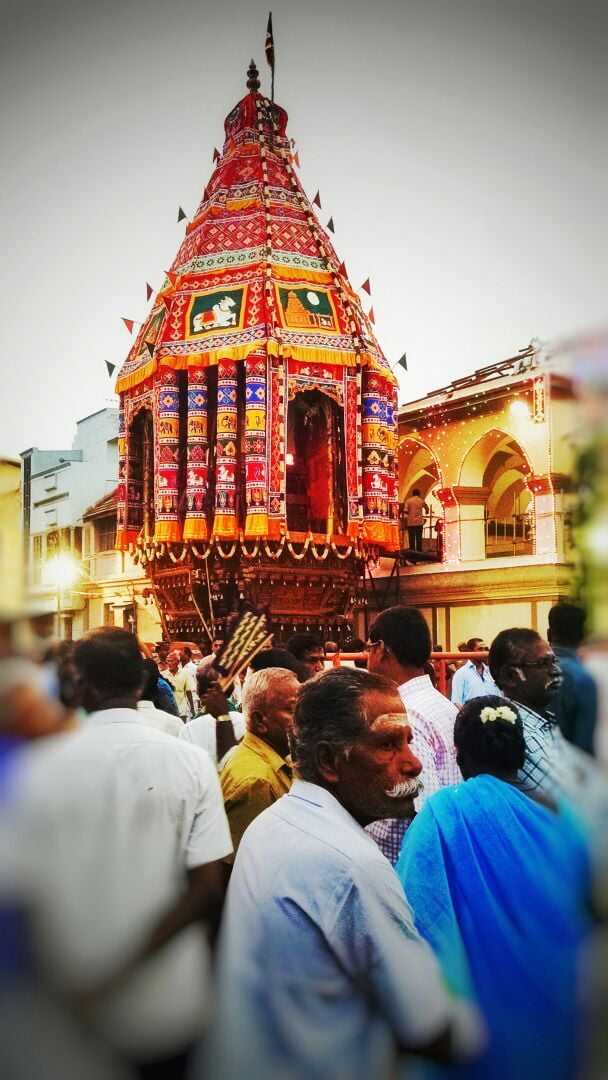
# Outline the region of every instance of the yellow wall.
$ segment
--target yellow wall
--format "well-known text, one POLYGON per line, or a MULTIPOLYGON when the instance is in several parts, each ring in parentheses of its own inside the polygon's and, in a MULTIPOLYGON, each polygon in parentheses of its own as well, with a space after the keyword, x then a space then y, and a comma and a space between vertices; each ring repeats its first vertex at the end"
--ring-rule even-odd
POLYGON ((468 640, 473 637, 482 637, 488 646, 500 630, 515 626, 532 627, 532 607, 530 601, 502 601, 496 604, 488 604, 452 607, 450 614, 451 638, 451 651, 455 650, 460 642, 468 640))
POLYGON ((11 618, 19 613, 23 606, 23 576, 24 572, 23 555, 23 539, 21 513, 20 474, 20 462, 0 458, 0 618, 11 618))

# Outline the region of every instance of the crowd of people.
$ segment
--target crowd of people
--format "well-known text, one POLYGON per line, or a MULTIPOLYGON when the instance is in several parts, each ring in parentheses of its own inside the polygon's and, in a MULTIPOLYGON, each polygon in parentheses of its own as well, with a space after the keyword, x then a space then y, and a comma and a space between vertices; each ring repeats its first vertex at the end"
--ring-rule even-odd
POLYGON ((0 1040, 3 1077, 168 1080, 263 1080, 383 1080, 400 1074, 495 1080, 575 1080, 587 1059, 594 1012, 588 1007, 594 934, 606 910, 608 779, 593 755, 598 695, 577 651, 584 634, 584 615, 571 604, 558 604, 550 612, 547 640, 532 628, 506 628, 486 647, 478 636, 462 644, 470 658, 452 671, 450 699, 435 687, 430 630, 420 610, 400 605, 377 614, 366 641, 349 646, 356 659, 334 665, 336 645, 304 632, 254 655, 243 677, 228 687, 220 676, 223 641, 214 639, 207 654, 161 643, 151 653, 128 631, 106 626, 57 648, 41 662, 11 655, 0 660, 0 980, 0 1040))

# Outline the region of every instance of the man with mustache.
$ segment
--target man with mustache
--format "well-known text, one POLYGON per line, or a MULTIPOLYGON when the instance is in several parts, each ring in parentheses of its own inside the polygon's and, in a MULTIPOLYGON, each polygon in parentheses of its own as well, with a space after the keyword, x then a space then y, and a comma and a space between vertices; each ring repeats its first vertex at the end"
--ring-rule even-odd
POLYGON ((410 909, 395 872, 363 827, 384 816, 412 817, 421 765, 410 749, 411 734, 402 702, 391 682, 363 670, 338 668, 305 683, 299 690, 292 731, 292 753, 298 776, 290 791, 253 821, 242 839, 234 866, 219 951, 219 1012, 213 1038, 210 1074, 231 1080, 247 1075, 254 1080, 277 1080, 288 1076, 324 1080, 385 1080, 394 1066, 397 1049, 446 1060, 463 1060, 475 1053, 481 1040, 480 1022, 473 1008, 447 991, 434 956, 417 932, 410 909))
POLYGON ((561 732, 551 709, 552 702, 559 691, 561 682, 559 663, 550 645, 534 630, 526 628, 510 628, 499 633, 491 644, 488 659, 491 674, 504 696, 517 704, 523 725, 526 748, 525 762, 517 777, 517 785, 534 799, 553 805, 563 799, 571 800, 593 830, 601 831, 608 823, 608 782, 591 757, 568 742, 561 732))

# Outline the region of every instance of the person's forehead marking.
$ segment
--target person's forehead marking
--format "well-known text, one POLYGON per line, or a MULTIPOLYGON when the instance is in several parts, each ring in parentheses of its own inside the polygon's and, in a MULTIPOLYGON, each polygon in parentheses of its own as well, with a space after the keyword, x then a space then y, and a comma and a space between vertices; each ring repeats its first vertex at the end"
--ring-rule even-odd
POLYGON ((370 726, 370 730, 388 724, 395 726, 405 727, 409 726, 406 711, 402 712, 390 712, 384 713, 375 718, 375 719, 370 726))

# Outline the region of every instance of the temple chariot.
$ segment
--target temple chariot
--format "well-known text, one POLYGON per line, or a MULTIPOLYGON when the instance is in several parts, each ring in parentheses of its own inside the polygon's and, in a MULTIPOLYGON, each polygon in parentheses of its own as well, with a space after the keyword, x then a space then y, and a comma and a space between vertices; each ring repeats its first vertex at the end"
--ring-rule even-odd
POLYGON ((353 608, 362 602, 366 561, 399 547, 396 478, 396 382, 345 271, 298 180, 288 136, 286 111, 262 94, 254 62, 248 70, 247 93, 225 119, 225 142, 194 219, 118 377, 121 422, 117 545, 143 563, 152 583, 167 638, 194 639, 222 632, 228 619, 244 606, 266 610, 277 638, 308 627, 342 640, 353 608))

